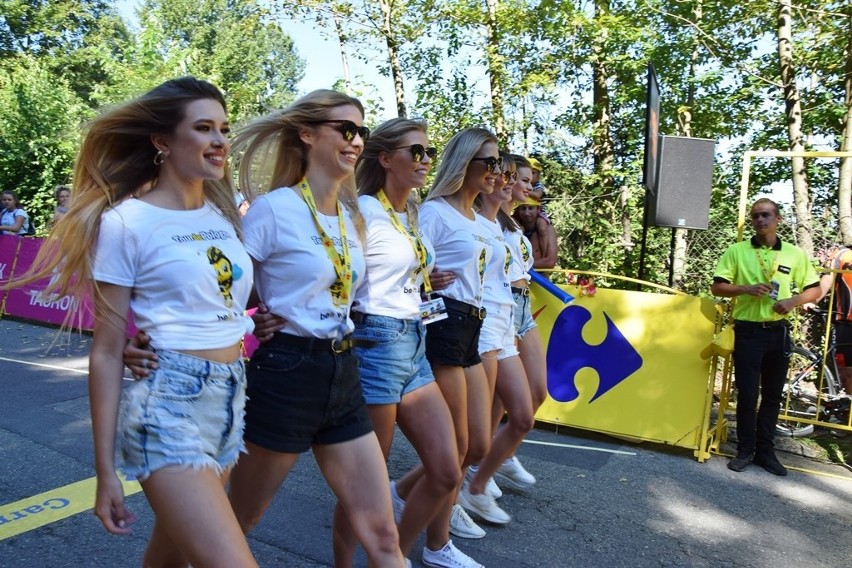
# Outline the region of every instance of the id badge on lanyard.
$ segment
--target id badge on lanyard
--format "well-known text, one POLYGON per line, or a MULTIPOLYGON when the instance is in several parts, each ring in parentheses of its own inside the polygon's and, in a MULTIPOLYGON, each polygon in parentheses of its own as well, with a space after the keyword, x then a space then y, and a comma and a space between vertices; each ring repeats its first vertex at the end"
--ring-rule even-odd
POLYGON ((428 298, 420 303, 420 313, 422 321, 425 325, 448 318, 447 310, 443 298, 439 297, 429 298, 428 298))

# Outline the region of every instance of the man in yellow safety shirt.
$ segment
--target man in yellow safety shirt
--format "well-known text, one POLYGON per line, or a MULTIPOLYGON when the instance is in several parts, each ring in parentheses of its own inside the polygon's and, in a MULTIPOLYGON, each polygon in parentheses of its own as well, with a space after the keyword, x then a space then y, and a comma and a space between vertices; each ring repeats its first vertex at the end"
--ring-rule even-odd
POLYGON ((727 464, 730 470, 741 472, 753 462, 773 474, 783 476, 788 472, 775 456, 773 439, 789 365, 791 342, 787 317, 797 306, 817 300, 820 296, 819 277, 804 251, 791 243, 783 242, 777 234, 777 227, 781 218, 778 205, 770 199, 757 199, 750 209, 751 224, 755 234, 752 238, 729 246, 718 262, 711 291, 716 297, 739 297, 734 308, 735 345, 733 355, 735 381, 737 388, 737 455, 727 464), (793 295, 791 285, 795 285, 799 293, 793 295))

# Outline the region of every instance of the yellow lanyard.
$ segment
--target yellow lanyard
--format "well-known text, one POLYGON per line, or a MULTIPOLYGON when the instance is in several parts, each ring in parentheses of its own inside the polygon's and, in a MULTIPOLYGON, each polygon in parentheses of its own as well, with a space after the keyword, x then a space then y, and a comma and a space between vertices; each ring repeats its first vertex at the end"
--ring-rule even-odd
POLYGON ((332 240, 325 231, 319 219, 316 204, 307 181, 303 179, 298 186, 307 205, 312 214, 324 248, 334 267, 337 278, 336 282, 329 288, 334 306, 341 307, 348 305, 352 287, 352 263, 345 226, 345 221, 340 201, 336 203, 340 234, 342 254, 337 253, 332 240))
POLYGON ((770 281, 777 270, 777 265, 776 263, 778 254, 777 250, 773 255, 771 264, 772 268, 771 272, 767 270, 763 257, 761 249, 756 249, 755 252, 756 257, 760 265, 763 274, 767 281, 770 281))
POLYGON ((410 213, 407 208, 406 212, 412 232, 407 231, 397 216, 384 191, 381 188, 376 195, 377 198, 389 216, 391 223, 396 230, 407 238, 413 249, 419 263, 419 267, 413 271, 412 278, 415 282, 417 274, 422 272, 424 287, 427 296, 432 293, 432 289, 427 271, 428 253, 425 246, 419 236, 411 217, 410 213))

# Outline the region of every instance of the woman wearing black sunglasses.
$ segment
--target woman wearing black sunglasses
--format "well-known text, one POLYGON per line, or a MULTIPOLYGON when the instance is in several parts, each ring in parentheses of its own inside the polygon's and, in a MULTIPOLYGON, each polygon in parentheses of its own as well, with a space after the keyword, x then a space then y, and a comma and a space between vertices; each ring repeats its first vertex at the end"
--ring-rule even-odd
POLYGON ((235 136, 233 155, 241 154, 240 184, 243 191, 268 190, 253 202, 243 220, 246 249, 255 261, 257 293, 270 312, 285 319, 284 328, 256 350, 249 364, 245 438, 248 454, 242 457, 231 478, 230 498, 237 517, 246 533, 257 524, 300 454, 311 449, 324 476, 339 500, 338 513, 346 514, 372 566, 405 566, 392 513, 385 462, 364 403, 358 371, 350 308, 366 272, 363 249, 364 227, 353 189, 353 173, 370 131, 362 125, 364 108, 358 100, 334 91, 319 90, 306 95, 288 107, 255 120, 235 136))
MULTIPOLYGON (((427 292, 446 286, 453 278, 452 273, 430 272, 434 264, 434 250, 417 225, 417 202, 411 188, 423 187, 438 151, 429 145, 426 123, 419 121, 397 118, 385 122, 372 132, 356 167, 359 204, 367 228, 366 279, 356 294, 352 315, 355 326, 353 337, 377 341, 376 347, 355 349, 360 365, 362 388, 373 425, 386 459, 390 452, 396 423, 416 450, 424 466, 425 474, 408 495, 407 502, 402 502, 391 483, 402 551, 407 555, 428 523, 453 492, 460 479, 452 418, 425 355, 426 325, 434 315, 421 297, 421 285, 427 292)), ((352 566, 355 543, 351 526, 343 515, 337 515, 335 529, 335 566, 352 566)))

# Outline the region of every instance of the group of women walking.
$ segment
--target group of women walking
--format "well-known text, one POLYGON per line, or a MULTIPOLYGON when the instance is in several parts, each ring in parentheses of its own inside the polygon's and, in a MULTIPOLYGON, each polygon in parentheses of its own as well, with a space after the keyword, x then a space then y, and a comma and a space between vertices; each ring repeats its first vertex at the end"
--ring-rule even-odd
POLYGON ((513 457, 546 393, 543 345, 531 316, 528 282, 532 248, 508 213, 530 188, 531 170, 524 157, 500 153, 495 135, 480 127, 461 130, 447 144, 425 202, 418 208, 416 196, 439 156, 422 121, 394 118, 369 131, 360 101, 335 91, 318 90, 247 125, 230 137, 225 101, 216 87, 191 77, 167 82, 139 98, 108 111, 89 125, 76 166, 72 205, 48 238, 29 280, 57 271, 54 282, 63 293, 93 283, 96 320, 90 359, 90 393, 98 483, 95 513, 110 532, 127 533, 134 518, 125 508, 114 457, 118 448, 123 472, 139 481, 157 519, 144 558, 145 566, 256 566, 244 535, 258 523, 299 456, 310 449, 337 500, 333 528, 335 566, 350 566, 359 542, 372 566, 403 567, 424 528, 423 565, 437 567, 482 566, 456 547, 450 535, 477 539, 485 534, 464 509, 489 522, 505 525, 511 517, 496 504, 501 492, 494 479, 521 489, 536 482, 513 457), (396 423, 422 461, 401 479, 390 483, 386 466, 396 423), (237 212, 228 164, 229 153, 238 157, 240 189, 252 203, 242 220, 237 212), (147 349, 125 348, 128 308, 149 344, 147 349), (255 327, 263 342, 245 366, 240 355, 240 338, 255 327), (120 392, 124 362, 140 378, 120 392), (253 323, 243 310, 254 303, 261 307, 253 323))

